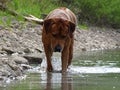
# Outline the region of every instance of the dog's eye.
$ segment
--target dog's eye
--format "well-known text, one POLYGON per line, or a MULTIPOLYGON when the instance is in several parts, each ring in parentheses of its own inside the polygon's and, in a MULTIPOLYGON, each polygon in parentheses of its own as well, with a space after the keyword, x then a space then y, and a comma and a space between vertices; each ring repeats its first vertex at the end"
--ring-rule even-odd
POLYGON ((52 34, 53 37, 57 37, 57 35, 56 34, 52 34))
POLYGON ((67 37, 64 35, 62 35, 61 38, 64 39, 67 37))

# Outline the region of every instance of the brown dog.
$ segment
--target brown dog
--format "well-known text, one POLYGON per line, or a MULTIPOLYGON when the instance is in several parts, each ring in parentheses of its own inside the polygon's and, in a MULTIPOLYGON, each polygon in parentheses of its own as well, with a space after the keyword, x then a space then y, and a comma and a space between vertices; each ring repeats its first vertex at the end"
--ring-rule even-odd
POLYGON ((52 72, 53 70, 53 68, 51 62, 51 57, 54 51, 55 52, 61 52, 62 54, 61 58, 62 62, 62 72, 66 72, 67 68, 71 63, 71 62, 73 55, 73 39, 74 41, 73 32, 75 31, 76 23, 77 22, 76 17, 73 12, 68 9, 69 8, 62 7, 57 9, 56 9, 50 12, 46 18, 45 19, 43 25, 42 40, 44 47, 45 52, 47 60, 47 71, 52 72))

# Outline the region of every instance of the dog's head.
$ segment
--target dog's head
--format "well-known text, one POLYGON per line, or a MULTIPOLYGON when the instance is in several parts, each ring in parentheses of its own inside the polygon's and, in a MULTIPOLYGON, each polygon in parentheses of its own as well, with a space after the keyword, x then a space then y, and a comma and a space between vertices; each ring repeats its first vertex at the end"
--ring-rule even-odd
POLYGON ((64 47, 66 42, 70 42, 68 41, 68 37, 69 39, 73 37, 73 33, 75 30, 75 24, 67 20, 62 19, 58 18, 54 18, 56 19, 48 19, 44 21, 44 28, 46 33, 47 34, 45 35, 50 34, 51 38, 51 45, 52 47, 51 48, 56 52, 61 52, 62 51, 64 47))

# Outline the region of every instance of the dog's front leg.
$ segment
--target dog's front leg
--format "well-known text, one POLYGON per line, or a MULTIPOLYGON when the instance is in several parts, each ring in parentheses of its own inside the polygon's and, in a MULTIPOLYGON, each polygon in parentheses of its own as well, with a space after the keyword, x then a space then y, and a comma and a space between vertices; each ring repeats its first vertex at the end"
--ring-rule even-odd
POLYGON ((66 72, 67 70, 68 63, 69 55, 69 48, 67 47, 63 49, 62 54, 62 72, 66 72))
POLYGON ((73 56, 73 46, 74 40, 75 39, 71 38, 72 39, 70 44, 69 53, 68 65, 67 68, 70 64, 71 65, 72 60, 73 56))
POLYGON ((51 62, 51 57, 53 52, 52 51, 50 47, 48 46, 50 45, 44 45, 44 48, 47 60, 47 71, 52 72, 53 70, 53 68, 51 62))

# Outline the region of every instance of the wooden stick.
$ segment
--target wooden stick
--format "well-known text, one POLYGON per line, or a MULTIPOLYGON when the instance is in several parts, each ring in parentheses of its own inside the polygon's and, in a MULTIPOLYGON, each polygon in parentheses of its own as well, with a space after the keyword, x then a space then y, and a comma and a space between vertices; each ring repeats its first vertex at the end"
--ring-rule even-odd
POLYGON ((9 9, 0 3, 0 10, 4 11, 2 12, 7 12, 12 15, 15 16, 22 16, 25 20, 30 21, 32 21, 38 24, 43 25, 44 20, 42 19, 40 19, 32 15, 25 16, 21 15, 14 11, 9 9))

